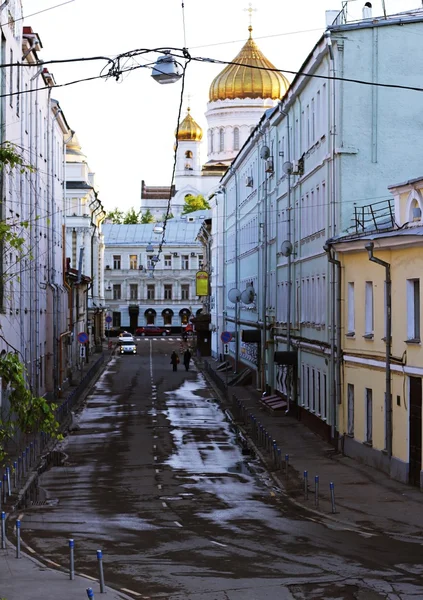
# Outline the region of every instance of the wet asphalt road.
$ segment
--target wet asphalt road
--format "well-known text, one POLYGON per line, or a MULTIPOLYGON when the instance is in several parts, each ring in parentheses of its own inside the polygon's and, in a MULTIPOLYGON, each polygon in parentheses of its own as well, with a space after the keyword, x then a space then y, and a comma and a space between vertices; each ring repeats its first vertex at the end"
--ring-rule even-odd
POLYGON ((52 468, 41 477, 41 485, 46 501, 23 511, 22 539, 40 555, 62 565, 67 565, 67 539, 75 539, 76 571, 97 577, 96 550, 103 549, 106 583, 119 589, 131 590, 133 598, 161 598, 171 600, 224 600, 357 599, 362 600, 423 598, 423 548, 421 544, 401 542, 378 535, 370 537, 300 512, 288 503, 257 461, 243 457, 230 425, 202 375, 192 365, 188 374, 181 363, 176 374, 169 363, 172 350, 181 347, 176 338, 142 339, 138 342, 138 355, 113 358, 78 416, 80 430, 69 436, 63 444, 66 460, 63 466, 52 468))

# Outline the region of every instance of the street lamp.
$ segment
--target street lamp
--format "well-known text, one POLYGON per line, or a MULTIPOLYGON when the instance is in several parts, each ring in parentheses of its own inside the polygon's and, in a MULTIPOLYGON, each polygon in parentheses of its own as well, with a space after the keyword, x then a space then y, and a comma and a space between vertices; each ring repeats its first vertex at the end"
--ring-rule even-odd
POLYGON ((181 66, 176 61, 170 54, 170 51, 166 51, 163 55, 158 58, 153 68, 151 76, 156 81, 161 84, 175 83, 182 77, 181 66))

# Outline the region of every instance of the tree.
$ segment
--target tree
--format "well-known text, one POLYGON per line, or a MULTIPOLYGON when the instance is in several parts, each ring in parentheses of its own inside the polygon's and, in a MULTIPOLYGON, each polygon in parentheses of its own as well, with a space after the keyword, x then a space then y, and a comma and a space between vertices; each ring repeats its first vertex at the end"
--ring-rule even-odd
POLYGON ((148 208, 146 212, 142 215, 140 223, 145 224, 156 222, 154 217, 149 209, 148 208))
POLYGON ((107 218, 114 224, 122 224, 123 222, 124 216, 125 216, 123 211, 122 211, 117 207, 112 211, 107 213, 107 218))
POLYGON ((210 209, 210 206, 203 196, 201 195, 196 196, 192 195, 187 195, 185 198, 185 203, 182 211, 182 215, 186 215, 186 214, 200 210, 210 209))
POLYGON ((141 222, 141 212, 136 213, 134 208, 132 206, 126 213, 123 219, 123 224, 137 224, 141 222))

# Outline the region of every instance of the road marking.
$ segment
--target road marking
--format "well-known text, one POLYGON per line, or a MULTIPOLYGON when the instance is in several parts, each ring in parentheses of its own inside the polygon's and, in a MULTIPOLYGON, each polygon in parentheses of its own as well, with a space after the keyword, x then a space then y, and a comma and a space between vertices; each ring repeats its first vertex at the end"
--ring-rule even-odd
POLYGON ((97 579, 93 577, 83 573, 80 573, 80 575, 84 577, 93 581, 98 581, 97 579))
POLYGON ((216 541, 211 540, 211 544, 212 543, 219 546, 223 547, 227 547, 227 545, 225 544, 220 543, 216 541))
POLYGON ((158 484, 158 489, 161 490, 162 488, 162 484, 158 484))
POLYGON ((162 502, 162 506, 165 508, 166 508, 169 506, 165 503, 167 502, 162 502))
POLYGON ((22 520, 24 515, 24 513, 22 513, 18 516, 18 520, 22 520))
POLYGON ((156 469, 156 473, 159 474, 160 472, 160 470, 158 469, 156 469))
POLYGON ((25 544, 26 551, 27 549, 30 553, 34 554, 37 552, 29 546, 25 544))
POLYGON ((49 559, 46 559, 46 563, 47 561, 48 563, 60 568, 61 568, 61 565, 60 565, 49 559))
POLYGON ((141 594, 132 590, 131 590, 127 588, 121 588, 121 591, 132 594, 138 597, 141 597, 141 594))
POLYGON ((277 495, 272 491, 271 490, 270 494, 273 498, 274 497, 277 495))
POLYGON ((183 525, 177 521, 174 521, 174 522, 178 527, 183 528, 183 525))
POLYGON ((154 461, 157 461, 158 457, 156 456, 154 456, 154 461))
POLYGON ((153 439, 157 439, 158 437, 159 436, 155 435, 154 434, 153 439))

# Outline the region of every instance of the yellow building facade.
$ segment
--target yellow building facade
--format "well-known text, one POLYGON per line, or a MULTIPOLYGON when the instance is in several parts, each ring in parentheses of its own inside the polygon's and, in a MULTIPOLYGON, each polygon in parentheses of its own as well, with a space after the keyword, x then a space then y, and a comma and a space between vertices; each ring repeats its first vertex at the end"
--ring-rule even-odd
POLYGON ((423 488, 422 453, 422 400, 423 350, 421 341, 423 321, 421 301, 423 290, 423 177, 388 188, 394 197, 386 206, 383 223, 377 223, 376 211, 371 211, 373 224, 365 224, 362 232, 329 241, 339 260, 340 288, 338 309, 341 332, 342 358, 340 403, 338 407, 338 429, 343 450, 346 454, 389 473, 391 477, 423 488), (390 329, 391 333, 389 345, 387 333, 390 329))

